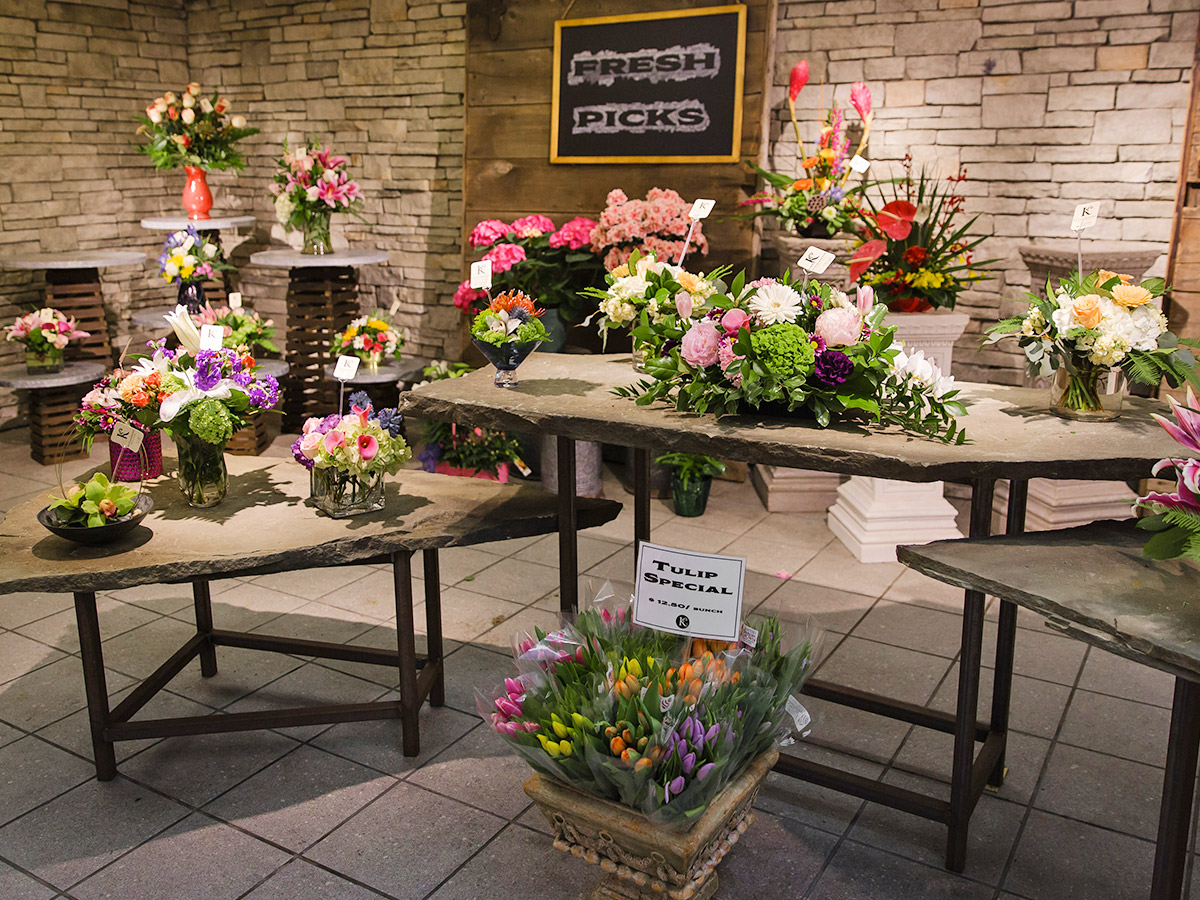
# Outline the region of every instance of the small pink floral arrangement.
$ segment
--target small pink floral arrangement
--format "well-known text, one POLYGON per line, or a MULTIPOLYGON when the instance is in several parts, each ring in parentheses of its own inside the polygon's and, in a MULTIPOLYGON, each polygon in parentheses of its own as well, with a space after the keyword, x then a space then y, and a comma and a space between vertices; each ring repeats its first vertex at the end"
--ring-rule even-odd
MULTIPOLYGON (((691 224, 688 215, 690 205, 676 191, 652 188, 644 200, 630 200, 622 190, 614 189, 608 194, 606 207, 590 237, 592 250, 603 257, 605 267, 609 272, 626 263, 634 249, 645 255, 652 254, 660 261, 674 263, 679 259, 691 224)), ((708 244, 698 221, 687 253, 708 254, 708 244)))
POLYGON ((311 229, 315 221, 323 220, 326 224, 332 212, 345 212, 357 215, 363 206, 363 195, 359 185, 345 169, 349 161, 346 157, 333 154, 329 147, 324 147, 313 137, 306 144, 293 150, 284 142, 284 154, 278 161, 279 168, 274 175, 269 189, 274 198, 276 218, 288 231, 311 229))
MULTIPOLYGON (((580 291, 603 283, 604 270, 597 255, 590 248, 591 236, 598 223, 585 217, 575 217, 560 228, 546 215, 532 214, 515 219, 511 224, 496 219, 480 221, 469 233, 467 243, 474 250, 487 249, 481 257, 492 264, 493 289, 497 291, 517 290, 537 298, 543 307, 558 308, 564 321, 573 323, 587 312, 580 291)), ((469 281, 463 281, 456 290, 452 301, 464 314, 473 315, 486 305, 487 295, 482 291, 471 288, 469 281)))
POLYGON ((90 336, 88 332, 77 329, 75 317, 68 317, 58 310, 47 307, 40 309, 17 318, 8 328, 5 340, 24 344, 31 353, 42 354, 65 349, 72 340, 81 340, 90 336))

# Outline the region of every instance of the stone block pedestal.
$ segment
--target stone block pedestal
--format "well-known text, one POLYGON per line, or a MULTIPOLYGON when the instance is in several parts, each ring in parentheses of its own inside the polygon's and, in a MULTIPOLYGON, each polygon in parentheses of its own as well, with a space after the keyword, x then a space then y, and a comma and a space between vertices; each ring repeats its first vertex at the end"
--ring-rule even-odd
MULTIPOLYGON (((1136 494, 1122 482, 1039 479, 1030 479, 1025 526, 1026 531, 1059 530, 1089 524, 1093 521, 1132 518, 1131 506, 1136 494)), ((1007 480, 996 483, 993 505, 992 522, 993 533, 1001 533, 1005 526, 1009 486, 1007 480)))
POLYGON ((842 477, 834 473, 757 464, 751 467, 751 480, 760 499, 768 512, 796 513, 823 512, 837 499, 837 491, 842 477))

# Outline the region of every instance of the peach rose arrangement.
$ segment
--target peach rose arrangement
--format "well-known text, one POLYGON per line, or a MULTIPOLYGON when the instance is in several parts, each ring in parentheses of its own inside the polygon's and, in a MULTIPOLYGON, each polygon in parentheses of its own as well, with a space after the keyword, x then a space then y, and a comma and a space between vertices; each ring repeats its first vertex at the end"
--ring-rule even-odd
MULTIPOLYGON (((643 405, 665 399, 681 410, 722 415, 752 410, 810 414, 821 427, 853 416, 935 439, 960 443, 966 438, 955 417, 965 414, 952 381, 920 352, 908 355, 884 318, 887 311, 870 288, 859 288, 854 299, 827 284, 793 282, 788 272, 781 278, 762 278, 747 284, 743 273, 704 296, 681 290, 659 304, 657 316, 643 315, 631 334, 646 353, 645 369, 653 378, 616 392, 643 405)), ((640 261, 634 256, 629 263, 636 270, 640 261)))
POLYGON ((170 169, 182 166, 193 166, 208 170, 243 169, 245 165, 244 158, 234 145, 239 140, 258 133, 258 129, 247 127, 246 119, 240 114, 230 114, 233 105, 231 100, 215 91, 210 95, 203 94, 200 83, 190 82, 180 94, 168 91, 147 105, 143 115, 135 117, 140 124, 136 133, 149 140, 137 149, 150 158, 158 169, 170 169))
POLYGON ((1076 276, 1063 280, 1055 291, 1047 281, 1045 297, 1029 294, 1031 302, 1026 314, 1002 320, 989 330, 988 344, 1014 336, 1025 353, 1030 375, 1049 375, 1065 368, 1067 375, 1063 396, 1056 398, 1054 405, 1081 412, 1102 410, 1096 381, 1119 368, 1130 381, 1157 386, 1164 377, 1173 388, 1187 381, 1200 386, 1191 349, 1197 346, 1171 333, 1158 301, 1165 289, 1165 282, 1157 277, 1133 285, 1131 276, 1100 269, 1084 277, 1076 276))

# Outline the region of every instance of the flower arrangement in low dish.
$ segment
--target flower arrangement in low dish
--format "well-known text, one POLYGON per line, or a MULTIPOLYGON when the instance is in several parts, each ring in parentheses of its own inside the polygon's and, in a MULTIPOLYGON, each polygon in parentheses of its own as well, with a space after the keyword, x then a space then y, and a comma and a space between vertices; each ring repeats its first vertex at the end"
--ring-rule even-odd
POLYGON ((394 409, 375 410, 367 394, 359 390, 349 397, 350 411, 347 415, 332 414, 323 418, 310 417, 302 427, 302 434, 291 446, 293 457, 312 473, 311 489, 314 506, 332 517, 339 518, 380 509, 384 507, 383 478, 385 474, 394 475, 411 456, 411 450, 401 434, 402 416, 394 409))
POLYGON ((81 544, 96 545, 110 543, 135 528, 154 506, 149 496, 127 486, 110 481, 103 473, 97 472, 85 483, 76 483, 66 490, 63 497, 51 497, 51 504, 36 515, 39 523, 56 535, 81 544))
POLYGON ((764 278, 745 284, 744 272, 735 278, 727 294, 713 294, 701 303, 688 299, 644 328, 643 344, 657 348, 645 365, 652 378, 616 392, 644 406, 662 398, 681 410, 723 415, 754 410, 787 412, 808 410, 821 428, 848 416, 865 416, 871 421, 947 442, 963 443, 965 436, 954 418, 967 412, 956 396, 953 378, 942 373, 920 351, 907 355, 895 337, 895 327, 885 324, 886 307, 876 303, 871 288, 859 288, 854 302, 838 289, 815 282, 793 283, 787 272, 782 279, 764 278))
POLYGON ((290 150, 285 139, 283 146, 283 155, 277 162, 278 166, 269 189, 273 197, 277 221, 288 231, 299 230, 302 234, 302 254, 325 254, 333 251, 330 236, 330 217, 335 212, 349 213, 361 219, 363 196, 360 186, 347 172, 348 158, 336 155, 327 147, 323 147, 315 138, 309 138, 303 146, 290 150))
POLYGON ((849 165, 851 159, 866 148, 874 115, 870 90, 864 82, 857 82, 851 87, 850 102, 864 125, 856 151, 850 152, 850 138, 845 135, 845 113, 834 105, 826 112, 811 155, 807 154, 796 116, 795 102, 809 80, 809 65, 803 59, 792 68, 789 81, 788 100, 801 170, 791 175, 771 172, 750 164, 771 188, 746 200, 739 205, 759 207, 751 216, 770 216, 778 219, 786 231, 809 237, 830 236, 854 229, 862 219, 861 203, 857 196, 863 186, 846 187, 853 173, 849 165))
POLYGON ((974 261, 974 251, 988 236, 970 234, 979 216, 959 222, 965 198, 954 191, 966 178, 966 169, 946 178, 945 185, 922 170, 915 182, 911 176, 911 158, 905 157, 906 176, 893 183, 893 197, 877 206, 870 194, 864 194, 871 212, 862 219, 861 240, 850 262, 850 279, 873 287, 879 299, 895 312, 921 312, 933 308, 953 308, 959 293, 977 283, 992 277, 985 268, 996 260, 974 261))
POLYGON ((355 318, 345 330, 334 335, 330 344, 330 352, 332 356, 350 355, 357 356, 372 370, 376 370, 384 357, 391 359, 400 359, 403 336, 380 311, 371 314, 355 318))
MULTIPOLYGON (((644 200, 630 199, 621 189, 614 189, 607 195, 606 206, 591 236, 592 250, 603 257, 604 267, 610 272, 626 262, 635 250, 642 255, 654 254, 659 260, 678 261, 683 253, 692 222, 688 216, 691 206, 675 190, 652 188, 644 200)), ((686 254, 708 254, 708 241, 704 235, 701 222, 697 219, 686 254)))
POLYGON ((237 141, 258 133, 258 129, 248 127, 244 117, 236 114, 226 118, 232 107, 232 101, 215 90, 211 96, 202 96, 200 83, 190 82, 181 94, 168 91, 146 107, 144 115, 136 117, 141 124, 136 133, 150 138, 148 142, 139 146, 139 151, 150 158, 158 169, 170 169, 182 166, 197 167, 206 170, 243 169, 246 161, 235 146, 237 141))
MULTIPOLYGON (((598 223, 579 215, 558 228, 547 216, 536 214, 521 217, 508 224, 498 219, 481 221, 470 232, 468 242, 473 250, 486 249, 482 257, 492 264, 492 290, 506 291, 517 290, 538 298, 542 307, 556 309, 563 322, 572 323, 582 318, 585 308, 579 293, 585 288, 602 284, 604 269, 598 254, 591 249, 591 235, 598 223)), ((471 287, 469 281, 463 281, 455 291, 454 304, 465 314, 476 314, 489 295, 471 287)))
MULTIPOLYGON (((1153 514, 1138 521, 1137 527, 1152 533, 1143 549, 1144 557, 1161 560, 1185 558, 1200 562, 1200 459, 1161 459, 1151 471, 1155 477, 1167 469, 1173 469, 1176 479, 1175 491, 1171 493, 1151 492, 1137 498, 1136 506, 1153 514)), ((1180 403, 1172 396, 1167 397, 1173 411, 1175 422, 1155 413, 1151 415, 1181 447, 1192 453, 1200 454, 1200 407, 1192 387, 1188 386, 1184 403, 1180 403)))
POLYGON ((471 331, 473 343, 496 369, 494 384, 499 387, 514 387, 517 383, 514 373, 519 366, 549 336, 539 317, 542 313, 532 299, 520 291, 507 291, 495 297, 473 320, 471 331))
POLYGON ((1025 315, 1003 319, 989 330, 988 343, 1015 336, 1025 355, 1030 375, 1055 375, 1050 409, 1063 417, 1102 420, 1115 418, 1120 411, 1122 389, 1112 382, 1118 371, 1131 381, 1156 386, 1165 378, 1173 388, 1187 382, 1200 386, 1192 351, 1200 344, 1179 338, 1168 330, 1168 323, 1156 302, 1165 290, 1165 281, 1154 277, 1134 286, 1130 276, 1099 269, 1082 278, 1078 274, 1061 281, 1056 291, 1047 280, 1044 297, 1028 293, 1031 303, 1025 315))
POLYGON ((31 374, 47 374, 61 371, 64 361, 64 351, 71 341, 79 341, 89 337, 89 333, 78 328, 74 317, 70 317, 56 309, 45 307, 19 317, 8 328, 5 337, 6 341, 21 343, 25 347, 27 371, 31 374))
POLYGON ((258 350, 278 355, 281 351, 274 341, 275 332, 273 320, 264 318, 256 311, 243 308, 235 309, 225 306, 214 308, 206 305, 198 314, 193 315, 193 320, 197 326, 210 325, 218 325, 224 330, 223 347, 253 357, 258 350))
MULTIPOLYGON (((418 456, 425 471, 497 480, 504 483, 508 481, 511 465, 522 467, 519 441, 502 431, 466 426, 429 419, 425 426, 423 437, 426 446, 418 456)), ((437 360, 423 370, 424 381, 414 387, 431 382, 461 377, 473 370, 470 365, 437 360)))

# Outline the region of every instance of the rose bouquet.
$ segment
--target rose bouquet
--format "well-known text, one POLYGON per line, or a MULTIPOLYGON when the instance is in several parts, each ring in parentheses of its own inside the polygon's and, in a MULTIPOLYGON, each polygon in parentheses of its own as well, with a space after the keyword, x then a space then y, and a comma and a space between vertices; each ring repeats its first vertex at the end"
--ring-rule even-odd
POLYGON ((240 114, 225 118, 232 106, 230 99, 214 91, 210 98, 201 96, 201 85, 192 81, 180 95, 168 91, 146 107, 144 115, 136 117, 141 124, 136 133, 150 138, 148 142, 139 146, 139 151, 148 156, 158 169, 170 169, 182 166, 211 170, 242 169, 245 165, 244 158, 234 145, 239 140, 258 133, 258 129, 246 127, 246 120, 240 114))
POLYGON ((949 442, 963 443, 965 437, 954 416, 965 414, 950 376, 943 375, 920 351, 908 356, 895 338, 895 327, 884 324, 885 306, 875 303, 871 288, 859 288, 854 302, 834 287, 817 283, 795 284, 786 273, 783 279, 765 278, 746 284, 742 273, 734 279, 728 294, 714 294, 702 303, 685 301, 656 323, 645 325, 643 342, 658 348, 646 366, 653 379, 616 392, 645 406, 659 399, 669 400, 677 409, 722 415, 752 410, 790 412, 806 408, 822 428, 846 416, 863 415, 875 422, 949 442))
POLYGON ((739 205, 760 207, 751 216, 771 216, 777 218, 785 230, 809 237, 828 236, 854 229, 862 218, 861 204, 857 196, 863 186, 846 187, 853 171, 849 166, 850 158, 866 149, 873 117, 871 92, 864 82, 856 82, 851 89, 851 103, 863 123, 863 131, 856 151, 850 152, 850 138, 845 135, 845 113, 834 105, 826 112, 811 157, 806 152, 795 110, 795 102, 810 77, 807 60, 793 66, 789 82, 788 102, 795 134, 801 171, 791 175, 771 172, 750 164, 771 188, 744 201, 739 205))
POLYGON ((777 619, 762 619, 756 632, 772 639, 745 646, 686 639, 633 625, 627 606, 584 610, 574 623, 555 632, 518 635, 513 644, 517 672, 493 692, 480 694, 479 710, 508 745, 540 772, 594 796, 614 801, 650 817, 652 822, 686 828, 705 810, 716 794, 754 760, 793 731, 785 707, 811 671, 815 653, 812 635, 802 635, 787 652, 776 639, 782 629, 777 619))
POLYGON ((283 146, 284 154, 277 162, 279 168, 274 175, 269 190, 273 197, 277 221, 288 231, 300 230, 303 237, 302 252, 308 254, 324 254, 332 252, 330 237, 330 219, 333 212, 347 212, 361 219, 359 213, 363 206, 363 196, 359 184, 351 178, 346 169, 349 159, 336 155, 311 137, 304 146, 289 151, 286 139, 283 146))
MULTIPOLYGON (((973 261, 974 251, 987 236, 970 235, 978 215, 961 224, 959 220, 965 198, 954 192, 954 187, 966 179, 965 169, 946 179, 946 187, 922 171, 915 182, 909 174, 893 185, 893 199, 877 207, 870 195, 865 195, 871 211, 863 219, 862 240, 850 262, 850 279, 873 287, 878 297, 894 312, 920 312, 936 307, 953 308, 958 294, 975 283, 992 277, 983 269, 997 260, 973 261)), ((912 161, 905 157, 906 171, 912 161)))
POLYGON ((21 343, 25 346, 27 370, 32 374, 57 372, 62 369, 65 350, 72 340, 78 341, 90 337, 89 333, 78 328, 74 317, 69 317, 56 309, 45 307, 19 317, 8 328, 5 337, 6 341, 21 343))
MULTIPOLYGON (((636 249, 642 255, 654 254, 659 260, 672 261, 679 260, 692 223, 688 216, 690 206, 676 191, 653 188, 648 192, 645 200, 629 199, 621 189, 614 189, 607 195, 606 206, 591 236, 592 251, 603 256, 605 268, 610 271, 625 263, 636 249)), ((687 253, 708 254, 708 242, 702 232, 702 225, 697 221, 687 253)))
POLYGON ((193 320, 197 326, 210 325, 218 325, 224 330, 223 347, 253 357, 255 350, 262 350, 270 353, 279 354, 280 350, 273 340, 275 333, 273 319, 263 319, 258 312, 241 308, 235 310, 225 305, 216 309, 206 305, 199 313, 193 316, 193 320))
MULTIPOLYGON (((518 290, 538 298, 543 308, 556 308, 564 322, 570 323, 582 318, 584 308, 579 292, 602 283, 604 270, 598 254, 590 248, 591 235, 597 223, 585 217, 576 217, 559 228, 545 215, 527 215, 507 224, 499 220, 486 220, 477 224, 468 235, 468 243, 475 250, 487 248, 482 257, 492 263, 493 288, 502 291, 518 290)), ((454 293, 454 304, 466 314, 476 312, 488 295, 470 287, 470 281, 464 281, 454 293)))
POLYGON ((1168 330, 1167 320, 1155 302, 1165 289, 1165 281, 1156 278, 1134 285, 1130 276, 1099 270, 1084 277, 1076 275, 1062 281, 1056 292, 1048 280, 1044 298, 1029 293, 1031 303, 1026 314, 1001 320, 989 330, 988 344, 1014 335, 1025 354, 1030 375, 1055 375, 1051 410, 1066 417, 1108 419, 1119 415, 1119 390, 1111 381, 1118 371, 1131 381, 1157 386, 1164 377, 1173 388, 1186 381, 1199 386, 1192 350, 1200 344, 1180 339, 1168 330))
MULTIPOLYGON (((1152 533, 1143 550, 1143 556, 1161 560, 1183 557, 1200 562, 1200 459, 1162 459, 1151 472, 1156 476, 1165 469, 1174 469, 1177 483, 1174 493, 1150 492, 1136 500, 1137 506, 1154 514, 1138 521, 1138 527, 1152 533)), ((1168 395, 1176 422, 1172 422, 1160 415, 1152 415, 1178 444, 1191 453, 1200 453, 1200 406, 1190 385, 1186 393, 1186 401, 1183 405, 1168 395)))
POLYGON ((397 473, 401 465, 411 457, 411 450, 401 435, 402 417, 395 409, 374 410, 367 393, 359 391, 349 396, 350 414, 310 418, 303 424, 301 436, 292 444, 293 457, 312 473, 311 489, 314 505, 332 517, 342 517, 380 509, 384 506, 383 475, 397 473))
POLYGON ((331 340, 330 352, 333 356, 352 355, 359 357, 371 369, 377 369, 383 357, 398 359, 402 356, 400 350, 403 344, 403 337, 378 310, 375 314, 355 318, 344 331, 336 333, 331 340))

